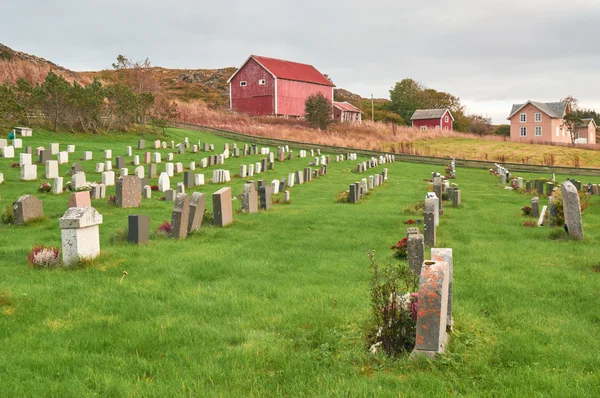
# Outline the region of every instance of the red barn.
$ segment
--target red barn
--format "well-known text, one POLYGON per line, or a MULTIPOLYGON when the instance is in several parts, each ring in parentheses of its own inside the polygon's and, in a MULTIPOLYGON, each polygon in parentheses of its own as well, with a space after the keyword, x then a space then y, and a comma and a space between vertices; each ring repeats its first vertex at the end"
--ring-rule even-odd
POLYGON ((454 119, 449 109, 428 109, 424 110, 416 110, 411 119, 413 128, 418 128, 422 130, 428 129, 432 129, 453 130, 453 123, 454 119))
POLYGON ((231 77, 228 81, 230 94, 230 109, 253 115, 278 115, 300 117, 305 115, 305 103, 308 97, 320 93, 333 104, 333 90, 335 86, 321 73, 311 65, 264 57, 251 55, 244 63, 231 77))
POLYGON ((362 119, 362 111, 358 108, 347 102, 333 102, 334 110, 334 120, 344 122, 361 123, 362 119))

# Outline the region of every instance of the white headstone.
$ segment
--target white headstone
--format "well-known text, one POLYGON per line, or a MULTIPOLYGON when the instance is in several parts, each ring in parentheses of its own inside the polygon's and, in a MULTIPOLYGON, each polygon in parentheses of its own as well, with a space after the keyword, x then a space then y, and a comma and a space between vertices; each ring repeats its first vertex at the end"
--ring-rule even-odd
POLYGON ((195 185, 197 186, 201 186, 205 184, 205 181, 204 174, 195 174, 195 185))
POLYGON ((111 171, 112 169, 112 162, 111 160, 107 160, 106 162, 105 160, 105 171, 111 171))
POLYGON ((93 158, 92 151, 84 151, 83 156, 84 161, 92 160, 93 158))
POLYGON ((60 150, 59 149, 59 143, 51 143, 50 146, 51 154, 53 155, 57 155, 60 150))
POLYGON ((153 163, 161 163, 161 154, 157 152, 153 154, 153 163))
POLYGON ((2 148, 2 154, 3 158, 14 158, 14 147, 10 146, 6 146, 2 148))
POLYGON ((113 171, 106 171, 102 173, 102 184, 104 184, 106 186, 114 186, 115 184, 115 172, 113 171))
POLYGON ((59 152, 57 157, 58 161, 58 164, 65 164, 69 162, 69 156, 68 152, 64 151, 63 152, 59 152))
POLYGON ((165 166, 165 171, 169 177, 173 177, 174 175, 174 164, 172 163, 166 163, 165 166))
POLYGON ((97 163, 96 166, 96 172, 100 173, 104 172, 105 164, 103 163, 97 163))
POLYGON ((21 180, 26 181, 36 180, 37 178, 37 165, 25 165, 21 167, 21 180))
POLYGON ((164 192, 170 189, 170 180, 169 176, 166 172, 162 172, 159 177, 158 182, 158 187, 160 192, 164 192))
POLYGON ((55 194, 59 194, 63 193, 63 181, 64 181, 63 177, 55 177, 53 181, 53 193, 55 194))
POLYGON ((134 160, 133 161, 135 166, 138 166, 140 164, 140 160, 139 155, 135 155, 134 158, 134 160))
POLYGON ((20 156, 20 166, 33 164, 32 163, 32 155, 27 153, 21 153, 20 156))
POLYGON ((68 145, 67 148, 67 152, 70 153, 74 153, 75 151, 75 145, 68 145))
POLYGON ((105 159, 112 159, 112 150, 106 150, 105 149, 104 154, 105 159))
POLYGON ((85 186, 87 184, 85 172, 77 172, 72 176, 71 185, 72 189, 76 190, 81 188, 85 186))
POLYGON ((91 259, 97 257, 100 253, 99 225, 102 224, 102 216, 94 208, 90 207, 81 208, 73 207, 68 209, 59 221, 59 226, 61 229, 63 263, 68 266, 82 259, 91 259))
POLYGON ((45 166, 46 170, 46 178, 49 179, 53 179, 59 177, 59 172, 58 161, 54 160, 47 160, 45 166))
POLYGON ((135 168, 135 176, 137 176, 139 178, 144 178, 145 174, 145 170, 143 166, 139 166, 135 168))
POLYGON ((12 146, 16 149, 21 149, 23 147, 23 143, 22 139, 18 138, 15 138, 12 143, 12 146))

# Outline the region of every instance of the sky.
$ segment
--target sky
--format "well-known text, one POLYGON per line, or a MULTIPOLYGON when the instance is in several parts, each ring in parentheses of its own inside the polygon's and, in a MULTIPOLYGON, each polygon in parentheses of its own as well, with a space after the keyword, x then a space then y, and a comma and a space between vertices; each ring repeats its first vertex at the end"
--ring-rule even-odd
POLYGON ((389 98, 389 90, 403 78, 413 78, 427 87, 457 95, 470 112, 490 117, 495 124, 505 123, 512 104, 531 100, 545 102, 557 101, 569 95, 578 98, 581 106, 600 110, 600 80, 597 75, 600 62, 597 40, 600 36, 600 0, 427 0, 342 0, 229 0, 208 2, 201 0, 102 0, 2 0, 0 42, 16 50, 42 57, 62 66, 76 71, 110 69, 117 55, 122 54, 134 60, 149 58, 154 66, 193 69, 239 66, 251 54, 260 55, 311 64, 331 77, 337 86, 367 97, 389 98))

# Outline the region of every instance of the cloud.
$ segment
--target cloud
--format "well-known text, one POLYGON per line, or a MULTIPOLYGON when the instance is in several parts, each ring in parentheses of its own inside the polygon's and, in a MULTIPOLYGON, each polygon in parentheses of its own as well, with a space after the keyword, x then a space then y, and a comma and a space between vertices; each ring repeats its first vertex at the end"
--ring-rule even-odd
POLYGON ((114 1, 59 0, 51 2, 28 0, 8 0, 0 17, 3 26, 12 26, 2 32, 5 45, 46 58, 63 66, 77 70, 108 69, 118 53, 139 60, 149 57, 155 65, 180 68, 213 68, 240 65, 249 54, 258 54, 312 64, 332 77, 337 85, 365 96, 387 97, 395 82, 407 77, 413 78, 432 88, 449 92, 461 98, 471 112, 491 115, 496 123, 503 123, 512 103, 528 100, 553 101, 570 94, 577 96, 584 107, 598 106, 599 101, 594 93, 600 92, 600 82, 595 76, 600 57, 595 50, 595 41, 600 33, 600 3, 590 0, 506 0, 501 2, 488 0, 373 1, 335 0, 275 1, 271 0, 208 2, 177 0, 168 2, 155 0, 114 1), (17 15, 27 15, 24 28, 15 27, 14 20, 17 15))

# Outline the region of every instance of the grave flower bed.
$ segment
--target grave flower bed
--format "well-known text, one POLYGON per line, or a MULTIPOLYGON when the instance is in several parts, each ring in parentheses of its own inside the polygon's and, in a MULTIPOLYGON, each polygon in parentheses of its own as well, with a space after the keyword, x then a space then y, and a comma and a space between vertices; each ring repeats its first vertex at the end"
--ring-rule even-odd
POLYGON ((52 191, 52 187, 48 182, 44 182, 38 189, 39 192, 43 193, 47 193, 52 191))
POLYGON ((152 185, 151 187, 151 191, 158 191, 159 189, 160 188, 156 185, 152 185))
POLYGON ((414 219, 410 219, 408 220, 403 224, 407 225, 411 225, 416 224, 416 221, 412 220, 414 219))
POLYGON ((159 225, 159 226, 155 232, 157 234, 163 234, 167 235, 170 234, 171 229, 171 225, 168 221, 164 221, 163 223, 159 225))
POLYGON ((20 164, 18 163, 13 163, 12 162, 11 167, 14 168, 20 167, 20 164))
POLYGON ((527 216, 531 216, 532 214, 532 208, 529 206, 525 206, 521 209, 523 213, 523 215, 527 216))
POLYGON ((395 245, 391 246, 391 250, 395 251, 394 252, 394 257, 401 259, 403 259, 407 257, 407 238, 405 237, 396 243, 395 245))
POLYGON ((108 199, 107 200, 108 203, 112 205, 116 205, 116 196, 114 195, 110 195, 108 199))
POLYGON ((53 247, 48 247, 41 245, 35 245, 32 249, 28 255, 28 261, 30 265, 36 268, 52 268, 60 265, 60 249, 53 247))

